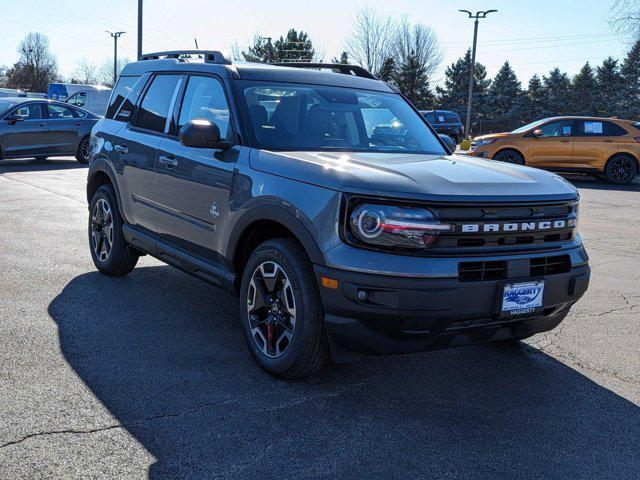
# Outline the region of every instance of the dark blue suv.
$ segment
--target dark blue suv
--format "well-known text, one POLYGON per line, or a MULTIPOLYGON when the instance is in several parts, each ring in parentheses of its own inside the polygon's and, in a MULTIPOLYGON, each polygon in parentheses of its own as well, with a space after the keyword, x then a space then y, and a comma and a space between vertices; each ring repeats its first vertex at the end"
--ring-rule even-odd
POLYGON ((93 129, 87 188, 90 251, 97 269, 108 275, 124 275, 132 271, 140 255, 147 254, 238 295, 240 299, 240 316, 250 353, 265 370, 279 377, 301 377, 318 371, 331 355, 338 362, 351 361, 364 354, 412 352, 479 342, 517 340, 556 327, 587 288, 590 272, 587 255, 577 232, 578 195, 574 187, 554 174, 531 168, 450 154, 428 123, 401 94, 360 67, 346 65, 310 64, 275 65, 232 63, 218 52, 184 51, 149 54, 124 69, 112 95, 107 114, 93 129))

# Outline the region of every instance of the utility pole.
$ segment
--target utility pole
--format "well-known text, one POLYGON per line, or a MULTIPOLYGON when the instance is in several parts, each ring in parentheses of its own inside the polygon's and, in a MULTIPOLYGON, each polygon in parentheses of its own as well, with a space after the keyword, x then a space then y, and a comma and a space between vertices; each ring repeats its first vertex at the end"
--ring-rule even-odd
POLYGON ((124 31, 114 32, 107 31, 114 40, 114 57, 113 80, 113 85, 115 86, 117 80, 118 72, 117 46, 118 38, 125 33, 124 31))
POLYGON ((142 33, 143 27, 143 0, 138 0, 138 19, 137 42, 137 60, 140 60, 142 57, 142 45, 143 37, 142 33))
POLYGON ((494 10, 478 11, 475 15, 471 12, 467 10, 458 10, 461 12, 468 14, 469 18, 474 19, 474 30, 472 54, 470 67, 467 111, 465 131, 465 135, 468 140, 470 138, 469 134, 470 132, 472 104, 474 83, 475 71, 475 65, 479 19, 484 19, 490 13, 498 12, 495 9, 494 10))

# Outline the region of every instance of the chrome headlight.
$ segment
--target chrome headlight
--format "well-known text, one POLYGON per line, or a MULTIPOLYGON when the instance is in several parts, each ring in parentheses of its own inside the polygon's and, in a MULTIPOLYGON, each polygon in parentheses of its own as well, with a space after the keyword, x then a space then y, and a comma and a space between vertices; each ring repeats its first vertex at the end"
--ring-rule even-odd
POLYGON ((495 142, 497 139, 493 138, 495 139, 486 139, 474 141, 475 146, 476 148, 479 147, 487 145, 495 142))
POLYGON ((405 206, 399 206, 371 203, 362 203, 353 207, 349 215, 349 231, 355 238, 357 243, 381 247, 395 247, 415 249, 428 248, 433 244, 437 236, 442 232, 452 231, 454 226, 440 223, 430 210, 421 207, 405 206))

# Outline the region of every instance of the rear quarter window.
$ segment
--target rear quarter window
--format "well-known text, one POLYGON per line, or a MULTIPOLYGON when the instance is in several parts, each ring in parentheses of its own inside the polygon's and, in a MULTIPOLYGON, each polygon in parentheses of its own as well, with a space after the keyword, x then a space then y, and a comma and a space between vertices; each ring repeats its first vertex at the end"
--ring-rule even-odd
POLYGON ((109 119, 113 119, 120 108, 133 91, 136 84, 141 77, 129 77, 121 76, 113 90, 105 116, 109 119))

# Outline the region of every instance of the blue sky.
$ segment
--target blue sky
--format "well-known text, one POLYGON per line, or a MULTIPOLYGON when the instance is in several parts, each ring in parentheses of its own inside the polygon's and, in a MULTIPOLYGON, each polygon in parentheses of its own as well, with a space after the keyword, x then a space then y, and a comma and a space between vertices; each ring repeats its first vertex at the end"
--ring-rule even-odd
MULTIPOLYGON (((255 0, 145 0, 145 51, 152 51, 193 47, 193 38, 197 36, 200 48, 227 49, 233 42, 245 47, 257 33, 267 36, 279 36, 292 26, 307 31, 327 61, 342 50, 344 39, 351 27, 354 13, 365 4, 396 15, 408 15, 411 21, 430 25, 438 35, 445 55, 443 65, 433 78, 434 84, 442 81, 444 68, 462 54, 471 43, 472 22, 459 13, 457 9, 482 10, 494 8, 500 10, 480 23, 478 60, 487 66, 491 77, 505 60, 510 60, 520 79, 525 82, 535 73, 545 73, 557 66, 573 75, 587 59, 593 64, 599 64, 605 56, 623 57, 629 42, 613 33, 607 22, 611 0, 545 0, 527 1, 505 0, 402 0, 387 1, 325 0, 318 2, 283 0, 260 1, 255 0)), ((105 30, 127 30, 120 42, 120 55, 134 59, 136 48, 136 0, 60 0, 55 4, 49 0, 1 0, 5 7, 0 10, 0 65, 7 65, 15 62, 17 42, 29 31, 40 31, 48 35, 63 74, 69 75, 83 56, 95 63, 101 63, 112 55, 112 42, 105 30)))

